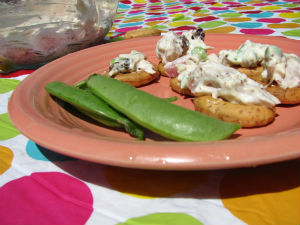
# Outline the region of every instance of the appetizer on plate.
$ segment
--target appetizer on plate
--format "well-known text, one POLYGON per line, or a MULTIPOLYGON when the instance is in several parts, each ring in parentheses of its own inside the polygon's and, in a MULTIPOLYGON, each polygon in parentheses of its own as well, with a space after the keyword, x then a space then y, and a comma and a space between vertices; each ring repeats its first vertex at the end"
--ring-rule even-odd
POLYGON ((144 54, 134 50, 133 50, 128 54, 121 54, 110 62, 109 71, 105 71, 105 75, 116 79, 136 87, 142 86, 150 83, 158 78, 160 74, 157 65, 147 60, 147 58, 144 54))
POLYGON ((296 104, 300 103, 300 58, 293 54, 283 53, 279 47, 273 45, 269 45, 252 42, 248 40, 240 46, 237 50, 224 50, 220 51, 219 56, 223 64, 234 67, 252 79, 265 85, 267 91, 268 91, 275 96, 281 101, 281 104, 296 104))
POLYGON ((212 116, 225 121, 238 123, 245 127, 257 127, 267 125, 275 119, 276 115, 276 110, 275 106, 279 104, 296 104, 300 102, 300 71, 299 67, 300 58, 293 54, 284 54, 277 46, 264 45, 247 41, 236 51, 232 50, 223 50, 216 54, 207 54, 207 50, 212 48, 203 43, 204 35, 195 35, 199 30, 185 32, 179 36, 172 32, 169 32, 157 42, 156 49, 156 55, 161 60, 160 69, 164 75, 170 77, 170 85, 173 90, 181 94, 194 97, 193 102, 196 110, 207 115, 212 116))

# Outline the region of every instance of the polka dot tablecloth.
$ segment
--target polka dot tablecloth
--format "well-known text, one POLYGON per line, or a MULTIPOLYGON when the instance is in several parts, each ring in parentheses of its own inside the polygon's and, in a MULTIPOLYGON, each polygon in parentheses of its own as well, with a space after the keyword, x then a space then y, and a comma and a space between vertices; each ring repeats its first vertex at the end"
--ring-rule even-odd
MULTIPOLYGON (((245 224, 262 225, 300 225, 300 160, 295 160, 251 168, 211 171, 154 171, 114 167, 83 161, 58 154, 33 142, 21 134, 11 123, 7 110, 8 101, 13 91, 32 71, 24 70, 5 75, 0 75, 0 225, 41 225, 48 224, 67 225, 92 224, 103 225, 239 225, 245 224)), ((177 32, 202 27, 208 33, 252 34, 274 36, 282 36, 293 39, 300 39, 300 2, 293 0, 251 1, 247 0, 233 1, 158 0, 121 0, 114 25, 106 37, 107 41, 121 41, 125 32, 142 27, 154 27, 163 31, 172 30, 177 32)))
POLYGON ((295 0, 276 0, 262 1, 258 0, 220 1, 174 0, 120 0, 118 13, 113 27, 108 35, 108 40, 119 40, 123 38, 123 34, 128 31, 144 27, 155 28, 165 31, 171 30, 176 31, 180 31, 194 29, 198 27, 204 28, 207 33, 235 33, 263 35, 278 36, 285 36, 289 38, 300 39, 300 31, 299 27, 300 19, 300 8, 299 1, 295 0))

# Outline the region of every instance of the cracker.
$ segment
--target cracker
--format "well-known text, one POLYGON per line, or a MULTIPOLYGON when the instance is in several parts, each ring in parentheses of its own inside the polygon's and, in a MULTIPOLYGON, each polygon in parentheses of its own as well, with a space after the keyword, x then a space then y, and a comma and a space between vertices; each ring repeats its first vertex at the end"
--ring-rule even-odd
POLYGON ((300 102, 300 87, 290 88, 284 89, 276 85, 273 85, 266 88, 267 91, 276 97, 280 100, 281 104, 299 104, 300 102))
POLYGON ((263 81, 263 79, 261 75, 264 69, 262 66, 260 66, 255 68, 251 68, 235 67, 235 69, 236 69, 240 72, 246 74, 250 79, 254 80, 259 83, 263 84, 267 84, 267 83, 263 81))
POLYGON ((248 105, 236 104, 224 101, 221 99, 217 99, 210 96, 203 96, 194 98, 193 102, 194 104, 195 110, 199 112, 219 119, 228 122, 237 123, 244 127, 258 127, 266 125, 270 123, 274 120, 276 115, 275 108, 269 108, 262 106, 252 105, 248 105))
POLYGON ((167 77, 168 77, 168 74, 165 72, 164 65, 161 61, 158 65, 158 69, 161 75, 167 77))
POLYGON ((182 89, 180 86, 180 82, 177 77, 175 78, 171 78, 170 81, 170 86, 172 89, 174 91, 180 94, 190 96, 194 96, 194 94, 189 90, 191 89, 186 88, 182 89))
MULTIPOLYGON (((272 84, 272 85, 266 88, 267 91, 276 97, 280 100, 281 104, 299 104, 300 102, 300 87, 290 88, 284 89, 280 87, 280 86, 276 84, 272 84)), ((263 81, 262 76, 263 68, 261 65, 260 67, 254 68, 244 68, 240 67, 236 69, 245 74, 251 79, 252 79, 264 85, 267 85, 267 83, 263 81)))
MULTIPOLYGON (((159 77, 160 73, 159 74, 158 66, 153 63, 151 63, 154 67, 155 73, 153 74, 148 73, 143 70, 135 72, 125 73, 118 73, 112 77, 123 82, 131 85, 135 87, 139 87, 147 84, 155 80, 159 77)), ((105 75, 105 76, 109 76, 108 73, 110 72, 106 72, 105 75)))
POLYGON ((142 28, 140 29, 128 31, 124 36, 124 39, 131 39, 141 37, 155 36, 159 36, 161 35, 161 31, 157 29, 149 28, 142 28))

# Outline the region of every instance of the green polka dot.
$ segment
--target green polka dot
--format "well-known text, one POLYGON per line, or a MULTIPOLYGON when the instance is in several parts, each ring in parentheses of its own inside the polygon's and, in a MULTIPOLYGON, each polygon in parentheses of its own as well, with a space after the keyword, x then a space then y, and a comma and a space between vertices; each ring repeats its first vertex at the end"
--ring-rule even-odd
POLYGON ((150 3, 149 6, 157 6, 163 4, 159 2, 157 3, 150 3))
POLYGON ((204 225, 200 221, 193 217, 187 214, 183 213, 153 213, 155 214, 150 214, 145 216, 128 219, 127 222, 115 224, 118 225, 167 225, 171 225, 169 224, 176 225, 204 225))
POLYGON ((150 27, 153 29, 167 29, 168 27, 169 26, 161 25, 155 25, 150 27))
POLYGON ((300 23, 300 19, 294 19, 296 20, 292 20, 292 22, 299 23, 300 23))
POLYGON ((295 30, 291 30, 283 32, 281 33, 284 35, 289 36, 300 37, 300 29, 293 29, 295 30))
POLYGON ((127 19, 140 19, 145 17, 143 15, 139 15, 137 16, 128 16, 127 19))
POLYGON ((187 20, 191 20, 191 17, 185 17, 184 15, 180 15, 175 17, 171 20, 173 21, 177 21, 182 20, 180 21, 187 20))
POLYGON ((221 17, 231 17, 229 18, 235 17, 239 17, 243 15, 244 14, 238 13, 233 12, 231 13, 225 13, 218 15, 221 17))
POLYGON ((212 21, 208 22, 202 23, 198 26, 200 27, 205 28, 215 28, 223 25, 227 23, 226 22, 220 21, 212 21))
POLYGON ((281 4, 283 5, 278 5, 284 7, 293 8, 298 6, 298 4, 281 4))
POLYGON ((9 117, 8 113, 3 113, 5 114, 0 114, 0 140, 6 140, 14 137, 20 134, 20 133, 13 125, 9 117))
POLYGON ((211 11, 207 9, 201 9, 194 12, 197 13, 206 13, 211 11))
POLYGON ((19 80, 13 79, 0 79, 0 93, 5 93, 15 89, 16 87, 20 82, 19 80))
POLYGON ((114 42, 124 40, 124 37, 117 37, 107 40, 107 42, 114 42))

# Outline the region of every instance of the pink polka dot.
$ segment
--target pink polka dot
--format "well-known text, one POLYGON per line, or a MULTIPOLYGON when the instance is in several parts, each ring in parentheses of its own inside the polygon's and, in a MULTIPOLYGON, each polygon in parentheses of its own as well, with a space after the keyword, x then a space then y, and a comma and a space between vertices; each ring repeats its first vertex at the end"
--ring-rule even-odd
POLYGON ((258 19, 257 22, 268 23, 279 23, 284 22, 287 20, 280 18, 261 18, 263 19, 258 19))
POLYGON ((222 10, 226 10, 229 8, 223 7, 211 7, 208 9, 218 11, 222 10))
POLYGON ((193 6, 195 7, 191 7, 188 9, 196 11, 202 9, 204 7, 193 6))
POLYGON ((21 178, 11 181, 0 188, 0 212, 1 224, 39 224, 48 225, 59 224, 70 225, 85 224, 93 211, 93 198, 90 190, 87 185, 77 179, 65 174, 57 172, 42 172, 40 173, 33 173, 29 176, 25 176, 21 178))
POLYGON ((273 5, 270 3, 256 3, 258 4, 253 4, 253 6, 264 6, 273 5))
POLYGON ((205 16, 207 17, 202 17, 194 19, 195 22, 201 22, 210 21, 218 19, 217 17, 211 16, 205 16))
POLYGON ((260 35, 269 35, 273 33, 274 33, 274 31, 270 29, 241 29, 240 32, 245 34, 260 35))

